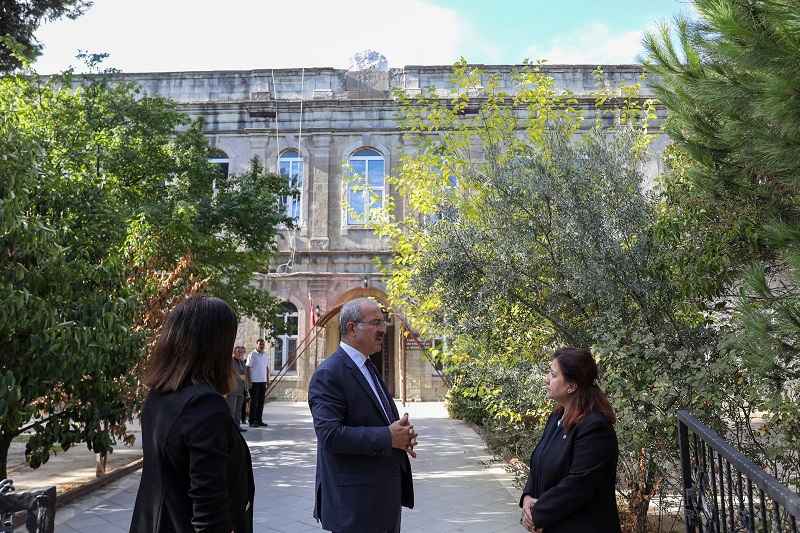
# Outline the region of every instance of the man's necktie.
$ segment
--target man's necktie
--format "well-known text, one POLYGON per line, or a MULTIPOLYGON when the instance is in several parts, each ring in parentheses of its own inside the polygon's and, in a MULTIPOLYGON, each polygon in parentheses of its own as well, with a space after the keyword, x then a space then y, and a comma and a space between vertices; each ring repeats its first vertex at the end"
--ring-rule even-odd
POLYGON ((382 381, 378 375, 376 367, 368 357, 365 364, 371 375, 377 392, 378 398, 384 410, 390 424, 397 420, 392 409, 391 408, 389 402, 382 385, 382 381))

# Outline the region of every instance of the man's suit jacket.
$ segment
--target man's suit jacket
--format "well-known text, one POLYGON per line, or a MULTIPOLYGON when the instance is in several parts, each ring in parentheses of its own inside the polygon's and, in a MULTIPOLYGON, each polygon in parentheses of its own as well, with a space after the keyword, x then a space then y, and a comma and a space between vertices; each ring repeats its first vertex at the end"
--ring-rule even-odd
MULTIPOLYGON (((314 518, 321 520, 323 528, 331 531, 353 533, 372 533, 389 529, 398 518, 401 505, 412 508, 414 503, 410 463, 406 451, 392 448, 388 423, 379 402, 363 374, 341 346, 317 368, 309 385, 309 403, 317 437, 317 459, 314 518)), ((375 385, 384 388, 387 398, 391 397, 382 382, 375 385)), ((394 415, 399 418, 396 406, 390 402, 394 415)))
POLYGON ((253 533, 253 511, 252 506, 255 489, 249 448, 233 422, 230 411, 223 397, 206 384, 186 385, 178 391, 162 394, 153 389, 146 398, 142 414, 143 464, 142 477, 136 499, 130 533, 200 532, 227 533, 253 533))
POLYGON ((531 472, 523 492, 539 499, 533 507, 532 516, 535 526, 543 528, 544 533, 612 533, 621 531, 615 495, 616 472, 618 459, 618 444, 614 428, 608 419, 598 411, 592 411, 581 420, 568 432, 555 427, 561 414, 552 414, 546 424, 544 435, 553 429, 557 433, 545 450, 537 468, 531 456, 531 472))

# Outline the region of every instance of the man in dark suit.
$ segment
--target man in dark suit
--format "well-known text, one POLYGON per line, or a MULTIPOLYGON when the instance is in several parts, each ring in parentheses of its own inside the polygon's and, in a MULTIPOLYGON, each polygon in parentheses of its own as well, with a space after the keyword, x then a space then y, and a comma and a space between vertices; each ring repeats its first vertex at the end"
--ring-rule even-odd
POLYGON ((317 460, 314 516, 326 530, 341 533, 396 533, 400 532, 401 506, 413 508, 413 488, 409 456, 416 457, 414 450, 417 434, 409 422, 407 413, 401 418, 383 382, 367 356, 381 350, 386 329, 383 313, 378 302, 368 298, 361 298, 345 303, 340 313, 341 346, 317 368, 309 385, 309 403, 317 436, 317 460))

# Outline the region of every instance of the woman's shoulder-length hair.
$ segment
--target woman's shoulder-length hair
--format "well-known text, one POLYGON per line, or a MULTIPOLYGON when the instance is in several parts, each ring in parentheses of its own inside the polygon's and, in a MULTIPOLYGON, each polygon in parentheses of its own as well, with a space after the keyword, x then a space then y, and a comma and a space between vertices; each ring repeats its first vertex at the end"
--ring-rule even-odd
POLYGON ((232 368, 232 352, 237 329, 237 317, 228 304, 220 299, 205 295, 193 295, 180 302, 169 315, 158 336, 150 356, 144 383, 162 393, 176 391, 188 384, 206 383, 221 394, 228 394, 234 387, 232 368))

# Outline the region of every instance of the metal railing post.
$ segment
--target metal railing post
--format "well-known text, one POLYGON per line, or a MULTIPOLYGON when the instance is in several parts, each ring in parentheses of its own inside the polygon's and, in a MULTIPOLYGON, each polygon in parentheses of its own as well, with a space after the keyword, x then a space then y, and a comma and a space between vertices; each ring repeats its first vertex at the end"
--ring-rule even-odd
POLYGON ((692 483, 688 428, 679 418, 679 442, 681 462, 682 485, 684 504, 684 521, 687 533, 696 533, 695 525, 696 521, 697 513, 694 502, 694 494, 695 490, 692 483))

